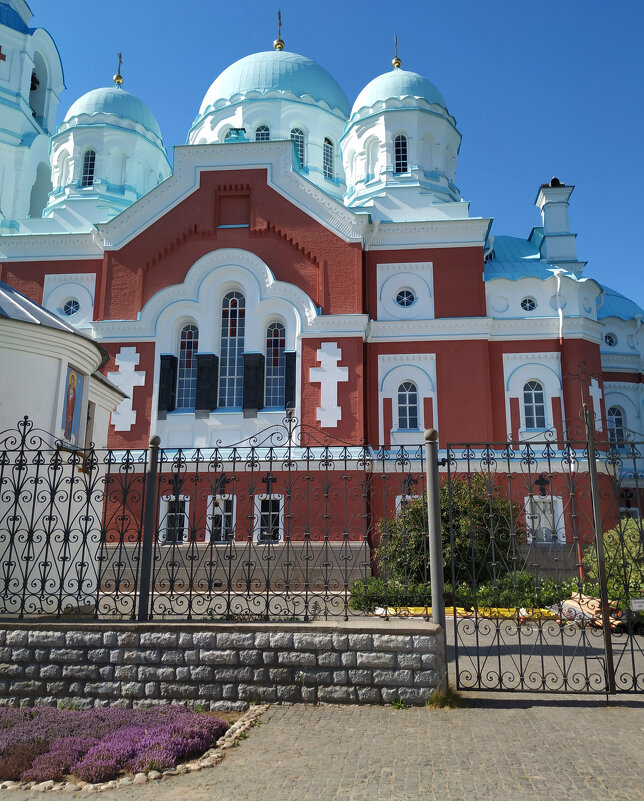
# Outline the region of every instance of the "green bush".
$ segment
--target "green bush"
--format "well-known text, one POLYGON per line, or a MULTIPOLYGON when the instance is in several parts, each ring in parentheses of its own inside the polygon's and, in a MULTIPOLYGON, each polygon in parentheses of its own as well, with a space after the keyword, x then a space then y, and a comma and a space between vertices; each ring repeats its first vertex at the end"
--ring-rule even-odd
MULTIPOLYGON (((625 610, 630 608, 630 599, 644 597, 644 536, 637 521, 630 519, 619 520, 617 527, 603 533, 603 538, 608 596, 609 600, 617 602, 620 608, 625 610)), ((596 549, 592 546, 586 549, 583 559, 584 575, 584 594, 599 598, 599 584, 596 549)))

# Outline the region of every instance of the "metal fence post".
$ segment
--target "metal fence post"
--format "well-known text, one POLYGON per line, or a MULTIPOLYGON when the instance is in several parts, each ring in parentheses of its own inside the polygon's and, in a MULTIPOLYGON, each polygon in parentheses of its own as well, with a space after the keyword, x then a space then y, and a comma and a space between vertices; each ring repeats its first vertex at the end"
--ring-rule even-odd
POLYGON ((428 532, 430 560, 430 584, 432 608, 432 620, 445 630, 444 579, 443 573, 442 531, 439 488, 438 433, 435 429, 427 429, 425 433, 425 445, 427 492, 428 532))
POLYGON ((149 619, 150 590, 157 501, 157 479, 159 455, 160 437, 156 435, 150 439, 149 459, 146 479, 144 503, 143 526, 142 544, 140 560, 140 576, 138 614, 137 618, 140 623, 149 619))
POLYGON ((610 613, 607 584, 600 501, 598 485, 597 464, 594 435, 594 421, 591 417, 587 404, 583 403, 583 410, 588 446, 588 464, 593 515, 593 523, 598 569, 598 576, 600 591, 603 636, 605 649, 606 665, 607 694, 616 694, 614 662, 612 646, 612 635, 610 623, 610 613))

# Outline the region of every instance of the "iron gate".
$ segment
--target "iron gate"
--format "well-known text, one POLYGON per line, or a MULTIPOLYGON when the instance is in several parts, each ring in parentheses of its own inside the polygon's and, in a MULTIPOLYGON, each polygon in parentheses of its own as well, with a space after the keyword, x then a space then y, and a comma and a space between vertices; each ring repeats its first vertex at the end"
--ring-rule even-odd
POLYGON ((446 564, 446 577, 451 571, 451 582, 446 583, 446 602, 452 606, 457 685, 461 689, 578 692, 644 692, 644 531, 641 514, 644 484, 644 442, 592 442, 581 443, 549 441, 522 443, 453 444, 448 447, 449 519, 450 536, 446 564))

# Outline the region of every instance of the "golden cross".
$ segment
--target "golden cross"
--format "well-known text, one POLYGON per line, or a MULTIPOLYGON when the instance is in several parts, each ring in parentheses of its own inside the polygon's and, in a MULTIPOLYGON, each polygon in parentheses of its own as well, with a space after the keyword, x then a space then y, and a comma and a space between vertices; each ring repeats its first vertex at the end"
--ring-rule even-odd
POLYGON ((278 9, 278 39, 282 38, 281 37, 281 30, 282 24, 281 15, 281 11, 282 10, 278 9))

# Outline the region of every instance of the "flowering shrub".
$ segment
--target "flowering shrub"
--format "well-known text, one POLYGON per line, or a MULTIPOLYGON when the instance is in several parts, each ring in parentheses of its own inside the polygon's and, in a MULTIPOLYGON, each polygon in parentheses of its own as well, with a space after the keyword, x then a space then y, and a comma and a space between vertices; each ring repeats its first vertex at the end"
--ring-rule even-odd
POLYGON ((166 707, 136 710, 105 708, 83 711, 61 710, 49 707, 22 709, 0 708, 0 780, 8 779, 41 782, 49 779, 60 780, 71 773, 86 781, 94 783, 106 781, 124 770, 134 772, 173 767, 180 761, 203 752, 226 731, 227 723, 212 715, 194 712, 182 706, 172 705, 166 707))

